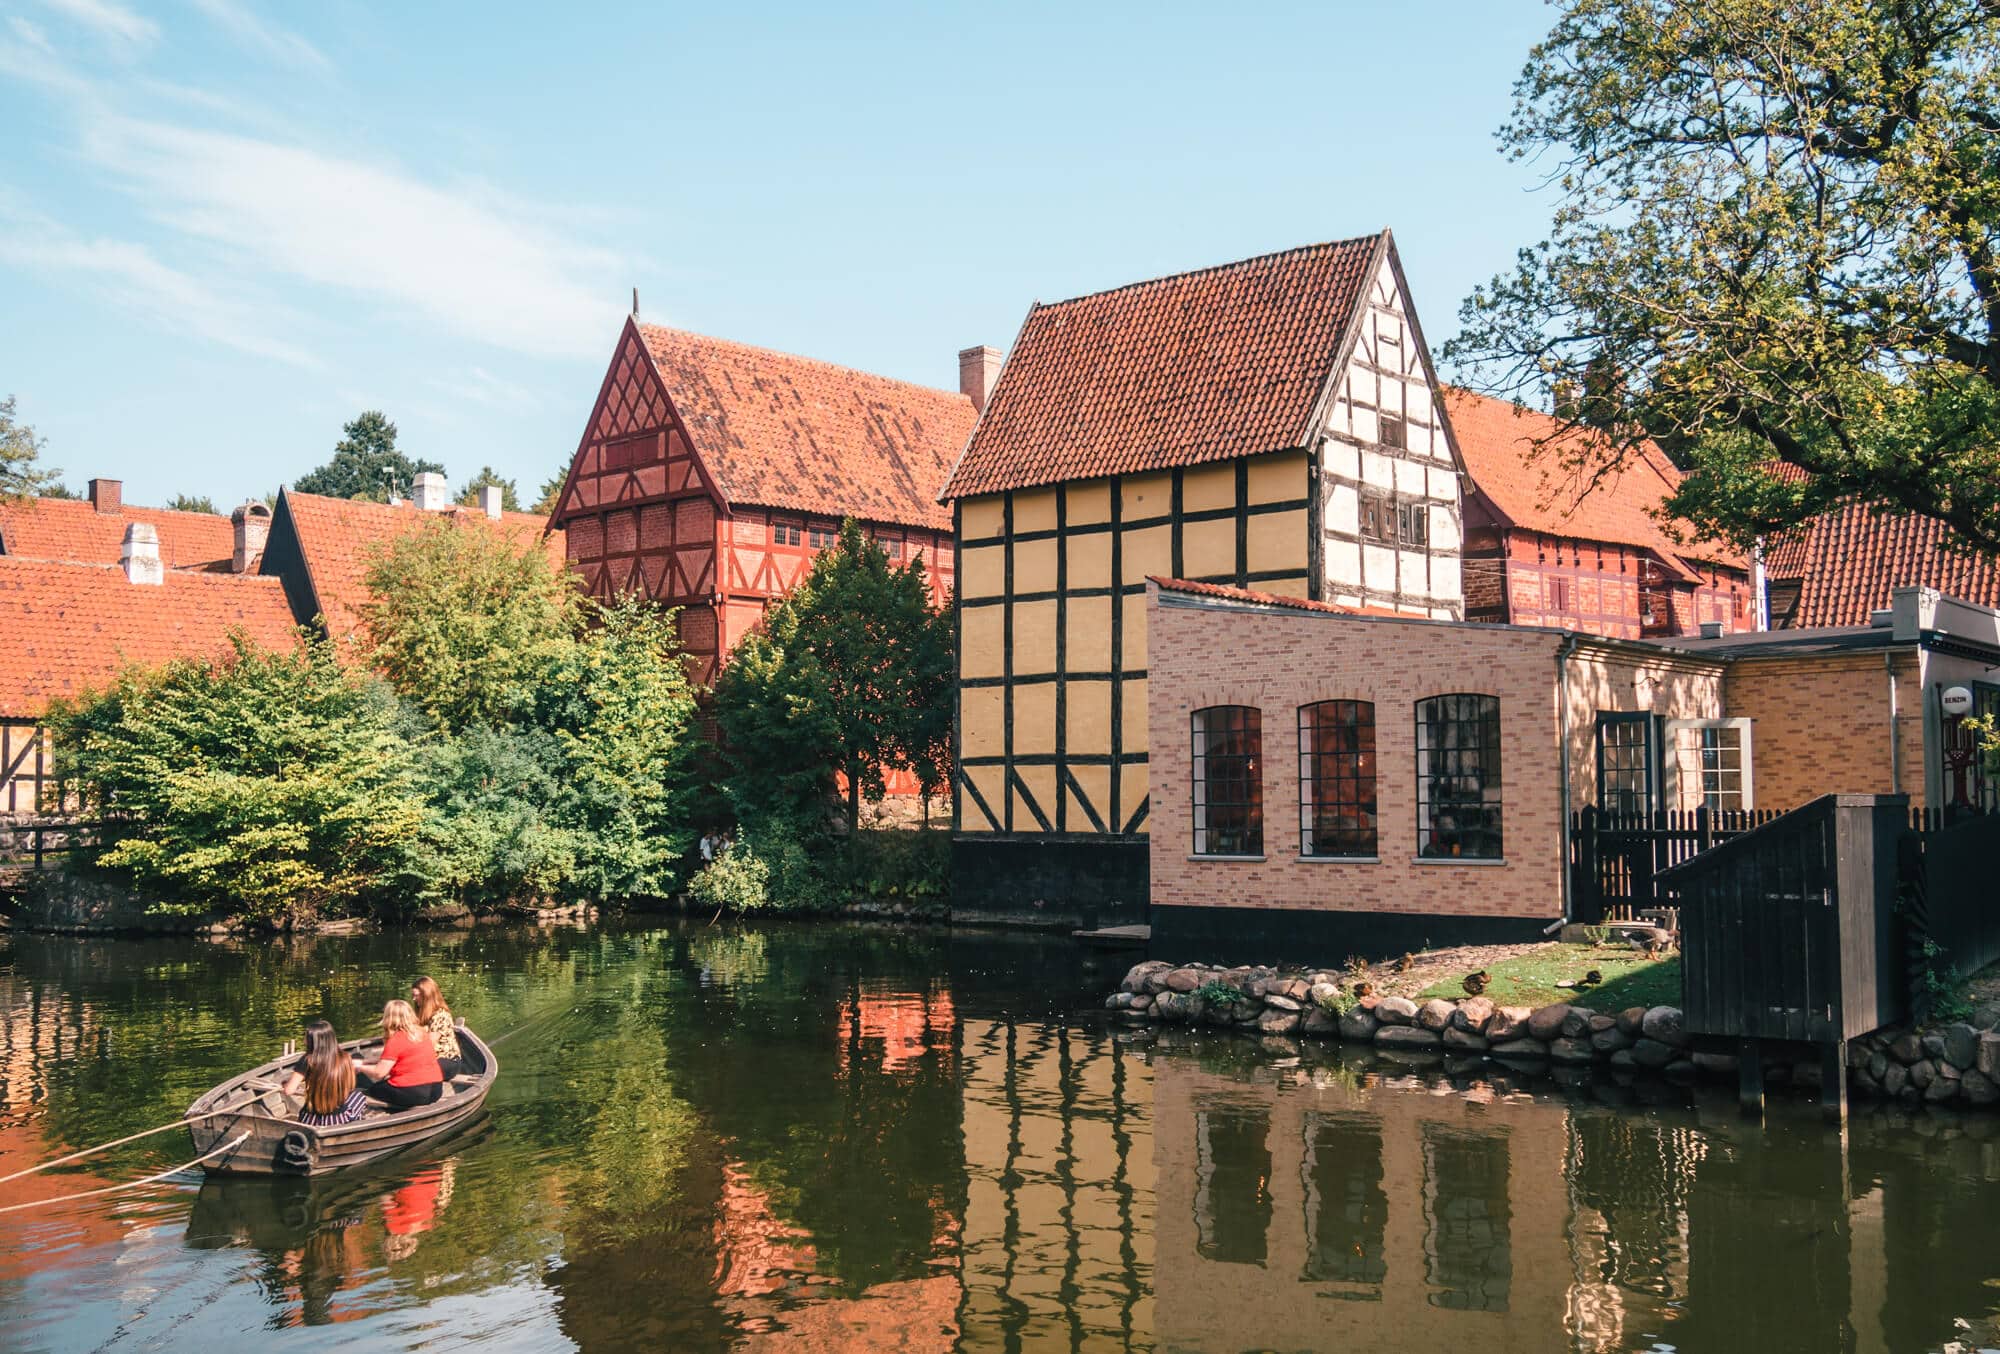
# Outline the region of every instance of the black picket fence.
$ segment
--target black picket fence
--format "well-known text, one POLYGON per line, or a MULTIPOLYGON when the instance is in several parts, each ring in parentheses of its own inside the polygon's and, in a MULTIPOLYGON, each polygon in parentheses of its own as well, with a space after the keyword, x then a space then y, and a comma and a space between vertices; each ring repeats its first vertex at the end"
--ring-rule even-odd
POLYGON ((1569 836, 1572 920, 1593 925, 1614 916, 1630 917, 1646 909, 1674 905, 1658 884, 1658 876, 1707 850, 1780 816, 1777 810, 1713 811, 1703 808, 1687 811, 1659 811, 1648 814, 1622 814, 1590 807, 1572 815, 1569 836))

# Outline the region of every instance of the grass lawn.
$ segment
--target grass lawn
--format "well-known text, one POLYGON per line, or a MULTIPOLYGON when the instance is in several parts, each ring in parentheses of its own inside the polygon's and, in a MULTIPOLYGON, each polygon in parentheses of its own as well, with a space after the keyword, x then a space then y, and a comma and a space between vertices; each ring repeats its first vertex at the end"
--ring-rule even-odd
MULTIPOLYGON (((1608 1014, 1634 1006, 1680 1005, 1682 998, 1678 955, 1651 961, 1636 951, 1557 943, 1545 946, 1487 967, 1489 982, 1484 994, 1498 1005, 1538 1007, 1560 1002, 1577 1003, 1608 1014), (1556 988, 1557 980, 1580 980, 1594 968, 1601 974, 1602 982, 1586 989, 1556 988)), ((1466 996, 1459 977, 1438 982, 1420 993, 1419 999, 1438 997, 1452 999, 1466 996)))

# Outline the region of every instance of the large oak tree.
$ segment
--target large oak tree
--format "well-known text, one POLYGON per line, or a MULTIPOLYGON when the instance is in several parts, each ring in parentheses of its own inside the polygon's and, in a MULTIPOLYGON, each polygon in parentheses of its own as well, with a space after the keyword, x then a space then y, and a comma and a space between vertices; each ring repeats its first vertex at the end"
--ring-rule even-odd
POLYGON ((1942 519, 1972 548, 2000 551, 2000 0, 1558 0, 1555 27, 1531 53, 1500 140, 1515 157, 1547 165, 1560 199, 1548 237, 1467 301, 1449 356, 1491 390, 1515 393, 1610 434, 1576 471, 1587 477, 1649 435, 1692 471, 1669 507, 1703 529, 1739 543, 1794 523, 1837 500, 1857 498, 1942 519))

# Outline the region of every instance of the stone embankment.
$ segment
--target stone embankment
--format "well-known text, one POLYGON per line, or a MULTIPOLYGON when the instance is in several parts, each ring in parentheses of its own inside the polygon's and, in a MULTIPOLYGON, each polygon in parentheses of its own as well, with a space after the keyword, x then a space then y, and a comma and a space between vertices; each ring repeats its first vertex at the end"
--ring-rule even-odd
MULTIPOLYGON (((1607 1066, 1613 1069, 1654 1072, 1678 1080, 1737 1073, 1736 1056, 1700 1048, 1684 1030, 1681 1010, 1669 1005, 1601 1012, 1578 1002, 1532 1008, 1497 1005, 1484 995, 1451 1000, 1353 994, 1344 973, 1259 967, 1226 968, 1147 961, 1132 968, 1105 1005, 1126 1022, 1221 1028, 1261 1035, 1339 1039, 1393 1052, 1559 1067, 1607 1066)), ((1849 1043, 1849 1093, 1915 1103, 1989 1105, 2000 1102, 2000 1034, 1957 1023, 1926 1032, 1886 1030, 1849 1043)), ((1765 1060, 1766 1083, 1818 1087, 1823 1074, 1817 1056, 1795 1061, 1772 1050, 1765 1060)))

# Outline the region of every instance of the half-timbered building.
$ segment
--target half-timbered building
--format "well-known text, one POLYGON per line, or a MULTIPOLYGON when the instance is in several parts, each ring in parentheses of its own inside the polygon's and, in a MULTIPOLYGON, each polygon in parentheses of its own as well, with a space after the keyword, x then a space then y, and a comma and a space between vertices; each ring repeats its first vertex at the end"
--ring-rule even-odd
POLYGON ((1130 915, 1145 906, 1149 809, 1145 579, 1155 574, 1439 619, 1461 618, 1461 466, 1393 240, 1388 234, 1314 245, 1032 308, 976 429, 940 496, 955 508, 959 566, 958 745, 955 895, 961 906, 1027 914, 1130 915))
POLYGON ((935 389, 806 358, 634 320, 625 324, 550 522, 567 535, 567 555, 591 595, 606 599, 632 592, 680 610, 681 638, 702 682, 712 681, 723 657, 803 575, 819 552, 835 543, 844 518, 856 518, 896 563, 922 559, 942 600, 953 586, 954 562, 949 513, 935 501, 935 489, 970 432, 988 366, 983 349, 969 350, 960 363, 971 393, 935 389))
POLYGON ((1449 386, 1443 397, 1469 478, 1463 570, 1467 619, 1560 627, 1591 634, 1628 638, 1699 634, 1704 625, 1730 634, 1760 628, 1749 564, 1742 554, 1715 541, 1673 539, 1658 515, 1683 476, 1658 447, 1648 441, 1610 469, 1601 450, 1581 440, 1590 436, 1538 411, 1449 386))

